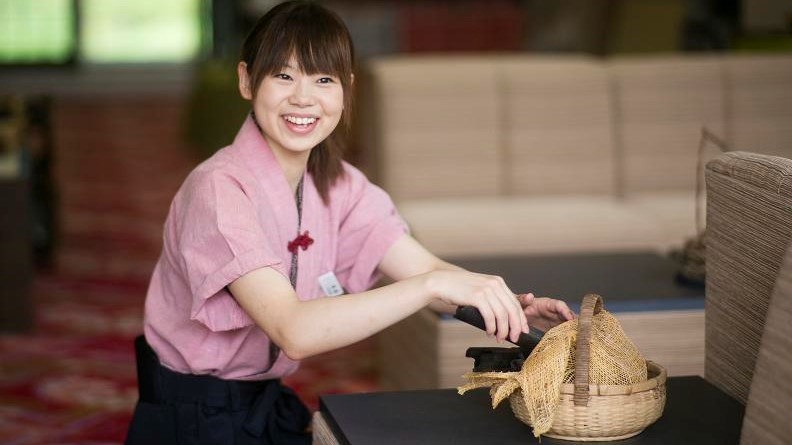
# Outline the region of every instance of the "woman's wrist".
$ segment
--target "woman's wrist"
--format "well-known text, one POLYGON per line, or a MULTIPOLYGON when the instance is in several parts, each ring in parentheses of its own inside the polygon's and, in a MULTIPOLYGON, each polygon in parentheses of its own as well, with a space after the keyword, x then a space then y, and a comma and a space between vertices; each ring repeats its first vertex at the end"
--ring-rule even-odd
POLYGON ((419 283, 420 293, 423 297, 424 305, 430 304, 436 301, 440 300, 439 282, 436 271, 431 271, 417 276, 419 283))

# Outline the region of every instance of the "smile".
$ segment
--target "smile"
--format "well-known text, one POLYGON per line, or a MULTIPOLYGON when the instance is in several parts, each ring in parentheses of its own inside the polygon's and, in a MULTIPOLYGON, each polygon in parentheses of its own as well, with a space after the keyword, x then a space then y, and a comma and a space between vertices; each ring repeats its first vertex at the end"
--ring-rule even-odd
POLYGON ((316 117, 299 117, 288 115, 284 116, 284 118, 286 121, 296 125, 305 126, 310 125, 314 123, 318 120, 316 117))
POLYGON ((281 115, 284 121, 287 129, 293 134, 298 135, 306 135, 311 134, 317 125, 319 118, 312 116, 281 115))

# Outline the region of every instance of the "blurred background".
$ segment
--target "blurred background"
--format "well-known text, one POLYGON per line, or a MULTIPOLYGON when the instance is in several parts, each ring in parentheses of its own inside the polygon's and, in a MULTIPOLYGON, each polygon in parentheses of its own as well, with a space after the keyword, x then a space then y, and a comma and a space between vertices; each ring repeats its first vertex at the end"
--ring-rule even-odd
MULTIPOLYGON (((150 274, 160 250, 161 228, 171 199, 189 170, 233 138, 248 108, 237 94, 235 66, 240 45, 249 29, 277 0, 0 0, 0 332, 0 443, 120 443, 137 395, 131 339, 141 331, 142 304, 150 274)), ((390 1, 330 0, 320 2, 341 15, 352 33, 360 66, 381 56, 444 53, 573 54, 604 58, 633 54, 726 53, 792 53, 792 0, 412 0, 390 1)), ((313 408, 319 393, 377 390, 377 368, 373 344, 364 342, 318 360, 311 360, 289 381, 313 408)), ((352 130, 347 159, 369 172, 368 154, 352 130)), ((363 99, 358 113, 367 113, 363 99)))

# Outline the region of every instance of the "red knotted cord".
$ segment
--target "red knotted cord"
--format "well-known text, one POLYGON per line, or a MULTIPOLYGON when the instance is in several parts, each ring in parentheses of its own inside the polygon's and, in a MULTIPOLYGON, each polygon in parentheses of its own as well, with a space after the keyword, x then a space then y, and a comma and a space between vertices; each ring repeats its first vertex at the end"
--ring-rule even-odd
POLYGON ((287 247, 289 252, 295 254, 300 246, 304 252, 308 247, 314 243, 314 240, 309 236, 309 232, 306 230, 303 234, 299 234, 296 238, 288 243, 287 247))

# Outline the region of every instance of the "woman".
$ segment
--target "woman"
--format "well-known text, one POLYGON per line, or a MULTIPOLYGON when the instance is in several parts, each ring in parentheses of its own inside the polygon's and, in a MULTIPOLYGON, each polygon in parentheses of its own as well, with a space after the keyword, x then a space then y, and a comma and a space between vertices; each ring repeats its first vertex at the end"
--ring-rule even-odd
POLYGON ((478 307, 486 322, 487 332, 500 340, 515 339, 533 323, 554 325, 574 316, 564 302, 525 295, 516 298, 501 278, 468 272, 436 258, 411 237, 387 194, 372 184, 357 170, 341 160, 338 124, 348 125, 353 79, 353 50, 348 31, 336 15, 313 3, 289 2, 274 7, 257 24, 245 41, 238 69, 240 93, 253 107, 232 144, 202 163, 188 177, 173 200, 165 226, 163 250, 152 277, 145 305, 144 336, 136 340, 140 397, 129 432, 127 443, 308 443, 309 413, 293 393, 278 380, 296 370, 300 359, 348 345, 372 335, 428 305, 440 311, 452 312, 458 304, 478 307), (394 280, 393 284, 367 291, 382 273, 394 280))

